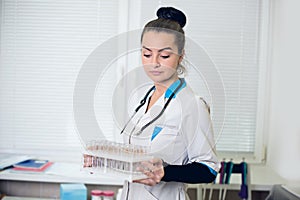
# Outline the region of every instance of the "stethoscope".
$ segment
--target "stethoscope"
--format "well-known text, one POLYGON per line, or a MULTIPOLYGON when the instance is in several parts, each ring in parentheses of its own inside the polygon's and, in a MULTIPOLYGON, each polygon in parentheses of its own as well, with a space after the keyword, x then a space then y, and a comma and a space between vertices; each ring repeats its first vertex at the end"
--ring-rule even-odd
MULTIPOLYGON (((165 111, 171 101, 175 95, 185 82, 183 78, 179 78, 180 83, 175 89, 170 96, 164 105, 162 109, 158 115, 146 124, 138 131, 136 133, 137 137, 138 136, 148 127, 161 117, 165 111)), ((144 97, 140 102, 140 103, 137 107, 132 115, 129 119, 120 133, 121 134, 122 134, 130 122, 143 105, 144 106, 150 94, 155 88, 155 86, 152 86, 147 92, 144 97)), ((131 137, 134 129, 133 129, 130 134, 130 139, 131 137)))

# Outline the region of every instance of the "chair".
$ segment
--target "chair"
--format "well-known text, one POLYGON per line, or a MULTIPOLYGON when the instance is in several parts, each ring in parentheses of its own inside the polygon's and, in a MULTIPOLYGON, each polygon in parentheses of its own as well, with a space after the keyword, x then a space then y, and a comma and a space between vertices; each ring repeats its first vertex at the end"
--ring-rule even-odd
POLYGON ((224 159, 221 163, 221 168, 219 174, 219 182, 215 181, 215 183, 209 184, 202 184, 198 185, 197 190, 197 199, 200 200, 211 200, 212 198, 212 194, 214 189, 218 189, 219 191, 219 200, 225 200, 226 198, 226 193, 228 189, 236 189, 236 187, 234 187, 230 184, 231 176, 234 172, 235 175, 236 173, 241 174, 241 182, 239 194, 239 197, 244 200, 251 200, 251 190, 249 186, 250 184, 250 180, 249 167, 247 163, 243 160, 241 163, 236 164, 232 162, 232 160, 228 161, 230 162, 225 162, 225 160, 224 159), (206 191, 209 190, 209 192, 206 191))

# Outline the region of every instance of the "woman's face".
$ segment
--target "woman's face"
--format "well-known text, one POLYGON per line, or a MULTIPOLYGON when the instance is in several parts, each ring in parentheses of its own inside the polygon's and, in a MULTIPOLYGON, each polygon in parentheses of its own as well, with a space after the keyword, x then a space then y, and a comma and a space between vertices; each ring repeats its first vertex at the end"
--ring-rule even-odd
POLYGON ((144 69, 146 73, 155 83, 160 84, 168 88, 174 81, 178 79, 177 71, 177 67, 182 59, 182 55, 178 55, 178 48, 175 42, 175 36, 174 34, 163 32, 149 31, 145 32, 142 40, 142 62, 144 69))

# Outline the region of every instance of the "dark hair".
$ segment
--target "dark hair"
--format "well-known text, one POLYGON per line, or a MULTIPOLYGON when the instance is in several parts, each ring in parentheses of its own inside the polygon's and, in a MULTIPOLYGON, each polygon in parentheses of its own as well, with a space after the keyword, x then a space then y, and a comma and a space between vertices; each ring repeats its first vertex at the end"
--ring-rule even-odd
POLYGON ((172 20, 177 22, 181 27, 182 29, 185 26, 186 22, 186 18, 185 14, 181 11, 172 7, 163 7, 159 8, 156 14, 159 17, 157 18, 162 18, 172 20))
POLYGON ((162 7, 160 8, 159 8, 156 14, 158 18, 147 23, 144 28, 141 37, 141 42, 142 40, 145 32, 151 31, 171 33, 175 35, 175 44, 177 45, 178 49, 178 54, 182 54, 183 52, 184 47, 185 43, 185 37, 183 27, 185 26, 186 22, 186 18, 185 14, 181 11, 172 7, 162 7))

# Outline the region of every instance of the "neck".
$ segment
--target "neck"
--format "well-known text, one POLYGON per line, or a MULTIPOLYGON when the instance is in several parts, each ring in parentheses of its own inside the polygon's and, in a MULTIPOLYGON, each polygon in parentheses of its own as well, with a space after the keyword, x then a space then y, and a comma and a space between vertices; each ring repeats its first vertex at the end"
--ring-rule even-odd
POLYGON ((168 87, 168 86, 163 85, 159 83, 155 83, 154 86, 155 84, 155 93, 160 95, 164 94, 168 87))
POLYGON ((170 79, 166 82, 162 83, 163 82, 158 82, 154 83, 155 87, 155 91, 156 93, 161 95, 165 93, 165 92, 173 83, 179 79, 178 77, 170 79))

